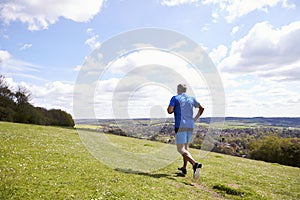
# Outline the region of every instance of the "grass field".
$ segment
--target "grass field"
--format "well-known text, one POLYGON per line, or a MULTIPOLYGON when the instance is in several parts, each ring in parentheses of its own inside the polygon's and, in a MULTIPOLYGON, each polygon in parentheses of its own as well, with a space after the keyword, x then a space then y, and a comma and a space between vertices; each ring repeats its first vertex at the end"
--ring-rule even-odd
MULTIPOLYGON (((194 182, 192 178, 192 169, 188 168, 188 174, 185 178, 178 174, 176 168, 181 165, 181 157, 163 168, 152 172, 131 172, 113 169, 105 165, 90 154, 83 144, 76 130, 72 129, 0 122, 0 199, 275 199, 300 199, 300 169, 298 168, 229 156, 221 154, 209 153, 205 158, 200 160, 198 150, 192 149, 191 151, 195 158, 203 163, 200 180, 194 182)), ((148 152, 160 147, 161 143, 116 136, 108 135, 109 139, 118 147, 130 152, 148 152)), ((116 155, 111 159, 118 159, 116 155)))

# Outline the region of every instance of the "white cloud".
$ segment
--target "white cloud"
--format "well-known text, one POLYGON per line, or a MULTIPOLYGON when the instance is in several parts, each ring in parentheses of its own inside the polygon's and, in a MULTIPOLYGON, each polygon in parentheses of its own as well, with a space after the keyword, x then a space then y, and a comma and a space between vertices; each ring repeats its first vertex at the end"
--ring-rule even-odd
POLYGON ((216 6, 212 12, 212 17, 214 18, 213 22, 216 22, 220 17, 221 13, 224 13, 224 16, 229 23, 240 17, 244 16, 252 12, 257 10, 259 11, 268 12, 269 9, 276 6, 281 3, 281 6, 284 8, 291 9, 295 8, 295 4, 290 3, 286 0, 231 0, 161 0, 161 4, 165 6, 178 6, 186 4, 197 4, 201 2, 204 5, 212 5, 216 6))
POLYGON ((77 22, 86 22, 90 20, 100 11, 103 4, 104 0, 90 0, 88 3, 84 0, 76 0, 78 1, 69 0, 64 1, 58 0, 45 0, 41 1, 31 0, 11 0, 0 3, 0 17, 5 23, 9 24, 10 22, 17 21, 28 24, 28 30, 36 30, 47 29, 49 25, 53 24, 58 21, 59 17, 63 17, 77 22))
POLYGON ((90 35, 94 35, 94 29, 92 28, 88 28, 86 31, 87 34, 90 35))
POLYGON ((259 11, 268 12, 268 9, 276 6, 281 3, 282 8, 295 8, 295 5, 293 4, 288 3, 287 0, 261 0, 257 1, 251 0, 204 0, 201 2, 205 5, 210 5, 212 4, 217 6, 218 8, 213 12, 219 12, 217 13, 225 12, 225 18, 226 18, 228 22, 232 22, 234 20, 238 18, 246 15, 252 12, 257 10, 259 11))
POLYGON ((54 81, 56 82, 49 82, 44 85, 40 86, 39 86, 31 84, 20 83, 22 85, 29 89, 32 95, 32 98, 31 103, 35 106, 39 107, 43 107, 47 109, 52 109, 52 108, 65 110, 66 111, 71 114, 73 113, 72 107, 73 105, 73 90, 74 86, 72 84, 64 83, 63 83, 59 81, 54 81))
POLYGON ((237 33, 240 27, 238 26, 234 26, 232 29, 231 33, 230 34, 232 37, 237 33))
POLYGON ((263 22, 255 24, 246 36, 240 39, 232 42, 229 56, 222 60, 218 67, 221 71, 221 74, 225 88, 226 98, 226 114, 232 116, 254 116, 276 117, 280 116, 284 117, 288 116, 293 117, 299 116, 300 90, 299 84, 300 78, 300 50, 299 52, 300 38, 296 36, 300 35, 300 20, 284 26, 275 28, 267 22, 263 22))
POLYGON ((1 74, 7 77, 20 77, 35 80, 46 81, 38 75, 37 75, 44 67, 35 64, 22 60, 15 59, 9 52, 4 50, 0 50, 0 64, 1 74))
POLYGON ((7 51, 3 50, 0 50, 0 65, 2 70, 5 71, 13 71, 11 70, 20 71, 26 71, 24 70, 36 71, 39 67, 35 65, 24 61, 18 60, 13 59, 11 54, 7 51))
POLYGON ((220 17, 219 13, 215 11, 213 11, 211 15, 213 19, 213 23, 217 23, 217 22, 220 17))
POLYGON ((219 63, 227 54, 227 47, 224 45, 219 45, 218 47, 212 50, 213 51, 209 53, 209 56, 215 64, 219 63))
POLYGON ((265 12, 268 12, 268 8, 273 7, 280 3, 281 2, 282 3, 285 1, 279 0, 261 0, 259 1, 248 0, 244 1, 234 1, 225 8, 228 13, 228 15, 226 19, 230 22, 239 17, 246 15, 251 12, 257 10, 265 12))
POLYGON ((194 3, 200 1, 198 0, 162 0, 161 4, 167 6, 176 6, 185 4, 189 4, 194 3))
POLYGON ((275 28, 266 22, 257 23, 249 32, 246 36, 232 43, 230 53, 218 66, 222 73, 222 78, 225 86, 226 94, 226 103, 227 115, 236 116, 244 116, 251 117, 260 116, 271 117, 288 116, 295 117, 299 116, 299 108, 300 96, 298 83, 300 79, 300 53, 299 49, 300 41, 299 37, 297 37, 300 33, 300 20, 285 26, 275 28))
POLYGON ((95 35, 91 37, 86 40, 85 43, 86 44, 92 49, 94 49, 100 47, 101 44, 100 43, 98 40, 99 35, 98 37, 98 35, 95 35))
POLYGON ((25 50, 33 46, 31 45, 33 44, 23 44, 22 46, 21 44, 20 50, 25 50))
POLYGON ((234 116, 255 117, 259 116, 270 117, 298 117, 300 113, 299 106, 300 99, 299 86, 298 88, 293 85, 281 83, 276 83, 272 81, 261 79, 255 79, 251 78, 251 80, 239 80, 238 82, 239 86, 234 89, 227 89, 226 94, 226 105, 227 115, 234 116))
POLYGON ((195 69, 190 67, 187 62, 175 55, 161 51, 148 49, 134 52, 125 56, 119 58, 110 64, 101 75, 100 80, 98 81, 94 96, 94 100, 90 99, 90 101, 84 103, 87 105, 93 105, 95 110, 95 115, 99 118, 110 117, 123 118, 129 117, 133 118, 138 117, 153 117, 153 112, 159 112, 160 116, 164 116, 165 113, 159 111, 161 106, 164 111, 168 105, 170 98, 176 94, 176 87, 179 82, 186 82, 189 86, 188 93, 201 98, 201 103, 205 104, 207 109, 211 103, 210 92, 202 76, 195 69), (117 105, 116 110, 114 110, 114 105, 117 105))
POLYGON ((94 29, 90 28, 89 27, 86 31, 89 36, 90 36, 85 42, 85 44, 89 46, 92 50, 93 49, 100 47, 101 43, 98 41, 99 35, 98 35, 94 33, 94 29))
POLYGON ((132 52, 132 53, 121 57, 109 64, 109 67, 111 64, 111 69, 109 70, 115 73, 127 73, 137 67, 142 66, 151 65, 149 64, 158 65, 162 65, 169 66, 175 69, 181 68, 187 64, 184 60, 177 56, 173 54, 157 50, 153 49, 155 50, 144 50, 132 52))
POLYGON ((39 71, 42 67, 22 60, 18 60, 13 58, 9 52, 0 50, 0 66, 4 73, 5 72, 23 72, 28 71, 35 72, 39 71))
POLYGON ((77 72, 81 70, 82 66, 83 65, 77 65, 74 69, 74 71, 78 71, 77 72))
POLYGON ((225 72, 236 73, 254 73, 261 76, 272 78, 276 77, 282 80, 300 80, 299 66, 300 64, 300 52, 299 48, 300 42, 300 21, 297 21, 285 26, 276 29, 266 22, 258 23, 252 28, 246 36, 237 41, 234 41, 231 46, 230 55, 221 62, 219 66, 220 69, 225 72))
POLYGON ((3 50, 0 50, 0 63, 2 67, 2 63, 5 61, 10 59, 11 58, 11 54, 7 51, 3 50))

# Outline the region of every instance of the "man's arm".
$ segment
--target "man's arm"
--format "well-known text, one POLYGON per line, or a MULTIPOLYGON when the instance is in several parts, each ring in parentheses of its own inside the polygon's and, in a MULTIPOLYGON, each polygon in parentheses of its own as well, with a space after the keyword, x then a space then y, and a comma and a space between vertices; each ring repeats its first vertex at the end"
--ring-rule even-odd
POLYGON ((174 112, 174 106, 168 106, 167 111, 170 115, 171 114, 174 112))
POLYGON ((175 102, 175 96, 173 96, 170 101, 170 103, 167 109, 167 111, 170 115, 171 114, 174 112, 175 102))
POLYGON ((198 106, 199 109, 197 114, 194 118, 194 122, 196 122, 202 114, 204 112, 204 108, 199 104, 199 108, 198 106))

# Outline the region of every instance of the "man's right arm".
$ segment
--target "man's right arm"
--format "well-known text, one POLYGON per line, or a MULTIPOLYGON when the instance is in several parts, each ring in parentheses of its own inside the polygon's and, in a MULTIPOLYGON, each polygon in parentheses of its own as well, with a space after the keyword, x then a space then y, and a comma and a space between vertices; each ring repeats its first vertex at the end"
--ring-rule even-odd
POLYGON ((170 101, 170 103, 167 109, 167 111, 170 115, 171 114, 174 112, 175 101, 175 97, 173 96, 170 101))
POLYGON ((171 114, 174 112, 174 106, 168 106, 167 111, 170 115, 171 114))

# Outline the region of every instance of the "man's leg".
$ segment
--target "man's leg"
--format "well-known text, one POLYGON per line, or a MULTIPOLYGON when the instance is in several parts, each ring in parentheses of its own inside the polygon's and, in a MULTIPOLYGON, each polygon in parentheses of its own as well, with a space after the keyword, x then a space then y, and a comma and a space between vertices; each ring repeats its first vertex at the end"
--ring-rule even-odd
MULTIPOLYGON (((183 168, 186 169, 188 161, 186 160, 184 156, 183 157, 183 168)), ((188 148, 189 144, 187 143, 186 142, 185 147, 186 151, 188 151, 188 148)))
POLYGON ((184 132, 179 132, 175 134, 176 139, 177 149, 179 153, 183 156, 183 167, 177 169, 179 170, 184 174, 188 173, 187 172, 186 167, 187 167, 187 163, 189 162, 194 166, 196 162, 195 161, 189 152, 187 146, 188 148, 188 142, 189 142, 191 137, 190 136, 193 133, 189 133, 189 135, 188 137, 188 132, 182 131, 184 132))
POLYGON ((199 179, 200 175, 200 168, 202 168, 202 164, 199 163, 195 161, 191 155, 188 150, 185 149, 186 152, 182 154, 185 160, 186 160, 192 164, 193 168, 194 174, 193 176, 195 180, 199 179))
POLYGON ((182 168, 186 169, 188 161, 186 160, 184 156, 183 157, 183 167, 182 168))
POLYGON ((184 162, 190 162, 193 166, 195 163, 195 161, 191 155, 186 149, 186 147, 185 149, 186 144, 177 144, 177 149, 179 153, 183 156, 184 162))
POLYGON ((178 169, 182 171, 182 172, 185 171, 184 175, 185 173, 186 175, 186 168, 187 162, 190 162, 192 164, 194 173, 194 179, 196 180, 199 178, 200 174, 200 169, 202 166, 203 165, 195 161, 189 152, 188 149, 189 142, 191 141, 192 131, 191 131, 184 134, 177 134, 176 136, 177 148, 178 152, 183 156, 184 167, 178 169))
MULTIPOLYGON (((199 163, 194 161, 193 167, 194 175, 194 179, 196 179, 197 180, 200 176, 200 169, 202 166, 203 165, 199 163)), ((191 130, 192 131, 188 131, 187 134, 187 143, 185 147, 188 153, 188 144, 192 141, 193 131, 191 130)))
POLYGON ((179 171, 185 175, 187 174, 187 168, 186 170, 187 161, 185 157, 186 156, 183 156, 184 150, 184 144, 177 144, 177 150, 183 157, 183 166, 184 167, 178 168, 179 171))

